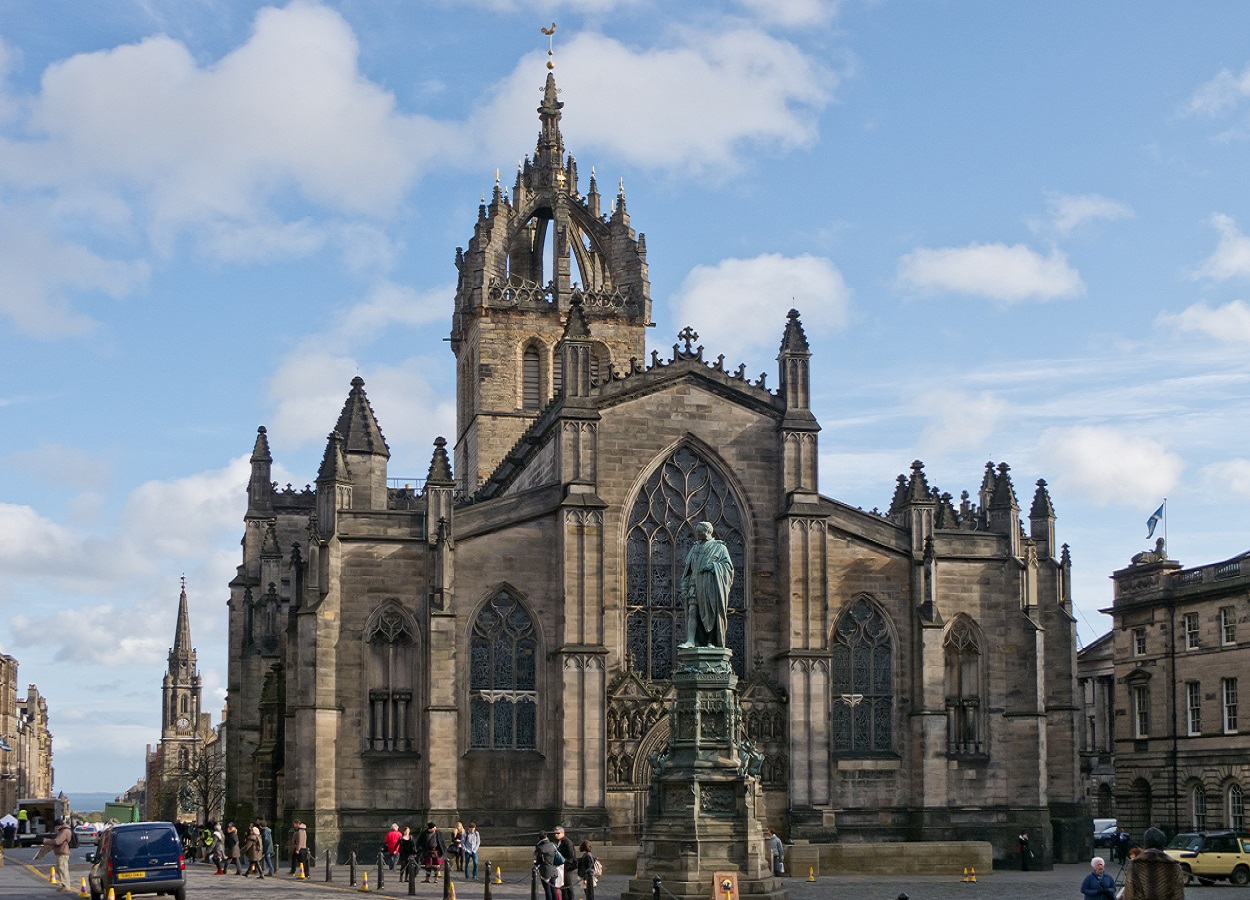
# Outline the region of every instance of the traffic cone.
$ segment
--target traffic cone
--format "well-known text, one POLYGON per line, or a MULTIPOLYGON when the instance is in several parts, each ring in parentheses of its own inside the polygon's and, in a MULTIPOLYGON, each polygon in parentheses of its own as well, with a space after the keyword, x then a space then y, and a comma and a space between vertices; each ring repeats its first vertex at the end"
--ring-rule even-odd
POLYGON ((115 895, 114 888, 110 886, 107 897, 107 900, 116 900, 115 895))
POLYGON ((968 867, 963 867, 963 875, 960 882, 967 883, 969 880, 969 876, 968 867))
POLYGON ((809 883, 813 883, 817 880, 814 875, 814 867, 809 867, 809 876, 807 880, 809 883))
POLYGON ((495 873, 494 884, 502 884, 501 873, 500 867, 496 866, 495 873))
POLYGON ((81 881, 79 896, 81 898, 89 898, 89 893, 86 882, 86 878, 84 876, 81 881))
POLYGON ((305 866, 301 863, 298 868, 297 880, 301 880, 306 879, 305 866))
POLYGON ((358 892, 369 892, 370 890, 368 880, 368 871, 362 873, 362 882, 358 892))
POLYGON ((970 869, 970 873, 969 882, 972 883, 976 883, 977 881, 975 870, 975 866, 970 869))
POLYGON ((449 879, 447 885, 449 892, 449 900, 457 900, 456 895, 454 882, 449 879))
POLYGON ((54 885, 58 884, 56 876, 55 866, 49 869, 49 878, 50 884, 54 885))

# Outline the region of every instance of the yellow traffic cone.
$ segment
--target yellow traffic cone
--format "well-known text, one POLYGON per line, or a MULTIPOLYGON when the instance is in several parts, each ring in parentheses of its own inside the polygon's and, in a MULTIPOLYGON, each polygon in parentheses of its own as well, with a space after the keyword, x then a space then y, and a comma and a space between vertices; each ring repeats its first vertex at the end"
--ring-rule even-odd
POLYGON ((131 891, 127 891, 125 895, 125 900, 133 900, 131 891))
POLYGON ((363 871, 362 876, 362 882, 358 892, 369 892, 370 890, 368 880, 368 873, 363 871))
POLYGON ((968 867, 963 867, 963 875, 960 882, 967 883, 969 880, 968 867))
POLYGON ((49 878, 50 884, 56 885, 58 882, 56 876, 55 866, 49 869, 49 878))
POLYGON ((89 898, 89 893, 86 882, 86 878, 84 876, 81 881, 79 896, 81 898, 89 898))
POLYGON ((497 865, 495 872, 494 884, 502 884, 501 873, 501 869, 497 865))
POLYGON ((809 876, 807 880, 809 883, 813 883, 817 880, 814 875, 814 867, 809 867, 809 876))
POLYGON ((297 880, 306 879, 305 868, 304 864, 300 864, 299 868, 298 866, 297 880))
POLYGON ((977 881, 975 870, 975 866, 970 869, 969 883, 976 883, 977 881))
POLYGON ((110 886, 107 897, 107 900, 116 900, 115 895, 114 888, 110 886))
POLYGON ((452 882, 449 877, 449 882, 447 886, 449 891, 449 900, 456 900, 456 895, 454 882, 452 882))

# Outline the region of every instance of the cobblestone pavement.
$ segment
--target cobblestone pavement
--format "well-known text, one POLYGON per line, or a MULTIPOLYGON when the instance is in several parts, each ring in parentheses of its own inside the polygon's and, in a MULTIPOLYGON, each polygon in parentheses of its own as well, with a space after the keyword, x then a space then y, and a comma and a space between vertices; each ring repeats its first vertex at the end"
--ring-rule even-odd
MULTIPOLYGON (((1080 900, 1079 886, 1089 867, 1082 865, 1061 865, 1048 872, 1001 871, 979 875, 977 884, 963 883, 958 876, 884 876, 852 875, 824 876, 811 883, 800 877, 784 879, 792 900, 894 900, 904 893, 912 900, 969 900, 976 897, 999 900, 1080 900)), ((326 883, 323 867, 314 868, 311 880, 295 880, 283 874, 262 880, 231 875, 217 876, 212 866, 188 865, 188 896, 191 900, 259 897, 271 900, 328 900, 349 894, 360 895, 360 887, 349 887, 347 867, 334 866, 331 883, 326 883)), ((11 851, 6 865, 0 868, 0 900, 12 900, 60 896, 48 882, 48 867, 41 862, 38 869, 11 851)), ((1185 893, 1188 900, 1250 900, 1250 888, 1219 883, 1209 887, 1190 886, 1185 893)), ((504 884, 491 886, 494 900, 528 900, 530 893, 529 873, 503 873, 504 884)), ((381 891, 376 888, 376 868, 369 868, 370 894, 395 898, 408 896, 408 886, 388 871, 381 891)), ((605 876, 596 892, 596 900, 617 900, 630 880, 624 876, 605 876)), ((483 882, 455 882, 457 900, 483 900, 483 882)), ((414 895, 425 900, 442 900, 443 885, 417 881, 414 895)), ((77 853, 70 868, 75 890, 68 894, 73 897, 88 867, 77 853)), ((579 888, 576 900, 584 900, 579 888)))

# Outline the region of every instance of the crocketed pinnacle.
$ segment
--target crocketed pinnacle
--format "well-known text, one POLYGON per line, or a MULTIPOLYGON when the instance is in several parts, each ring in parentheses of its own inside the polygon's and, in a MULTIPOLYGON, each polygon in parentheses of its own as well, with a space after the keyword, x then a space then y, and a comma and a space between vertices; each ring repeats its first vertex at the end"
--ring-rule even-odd
POLYGON ((791 309, 788 314, 787 323, 784 331, 780 349, 780 353, 789 353, 810 354, 810 347, 800 320, 798 309, 791 309))
POLYGON ((343 452, 343 439, 341 434, 336 430, 328 436, 326 448, 317 478, 318 482, 345 482, 350 481, 350 473, 343 452))
POLYGON ((1030 518, 1055 518, 1055 512, 1052 502, 1047 490, 1047 482, 1043 479, 1038 479, 1037 485, 1030 512, 1030 518))
POLYGON ((912 473, 908 483, 906 502, 911 503, 928 502, 932 500, 928 483, 923 469, 924 463, 916 459, 911 466, 912 473))
POLYGON ((272 458, 268 444, 266 428, 261 425, 258 429, 253 451, 250 462, 254 463, 261 462, 272 462, 272 458))
POLYGON ((1012 482, 1009 474, 1010 468, 1007 463, 1003 462, 998 465, 997 475, 994 479, 994 487, 990 505, 990 509, 1019 509, 1018 503, 1012 482))
POLYGON ((374 413, 364 391, 364 380, 358 375, 351 382, 351 389, 335 429, 342 437, 345 453, 367 453, 390 458, 389 448, 383 436, 374 413))
POLYGON ((567 340, 572 339, 585 339, 590 337, 590 328, 584 313, 580 295, 573 294, 568 317, 563 334, 563 339, 567 340))
POLYGON ((438 436, 434 442, 435 448, 433 452, 427 476, 427 484, 447 484, 454 483, 450 461, 446 448, 447 442, 443 436, 438 436))

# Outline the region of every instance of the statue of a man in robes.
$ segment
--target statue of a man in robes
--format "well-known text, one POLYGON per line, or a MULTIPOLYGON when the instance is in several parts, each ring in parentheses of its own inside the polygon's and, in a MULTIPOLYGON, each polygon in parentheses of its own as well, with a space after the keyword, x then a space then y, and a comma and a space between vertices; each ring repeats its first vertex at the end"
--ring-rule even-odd
POLYGON ((682 570, 680 588, 686 611, 687 638, 682 647, 706 646, 725 647, 727 638, 727 621, 730 591, 734 578, 733 564, 724 542, 713 537, 713 526, 708 522, 699 522, 696 528, 696 542, 689 550, 682 570))

